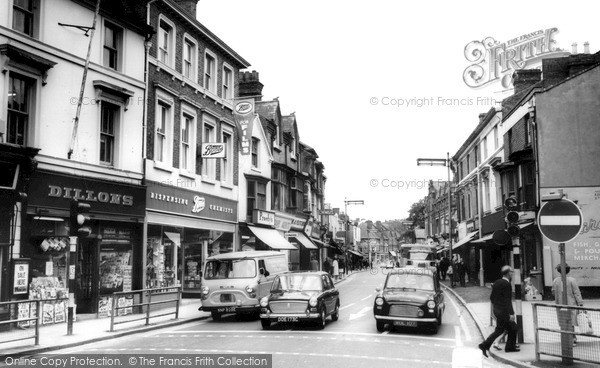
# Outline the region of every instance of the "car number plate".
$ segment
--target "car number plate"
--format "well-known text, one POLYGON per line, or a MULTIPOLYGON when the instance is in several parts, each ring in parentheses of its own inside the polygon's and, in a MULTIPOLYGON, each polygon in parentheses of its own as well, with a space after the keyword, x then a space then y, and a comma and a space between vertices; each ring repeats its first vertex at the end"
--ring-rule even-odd
POLYGON ((217 312, 223 313, 228 312, 235 312, 236 310, 236 308, 234 307, 229 307, 225 308, 219 308, 218 307, 217 312))
POLYGON ((393 325, 396 326, 413 327, 417 327, 417 322, 411 321, 394 321, 393 325))
POLYGON ((277 321, 280 322, 298 322, 298 317, 278 317, 277 321))

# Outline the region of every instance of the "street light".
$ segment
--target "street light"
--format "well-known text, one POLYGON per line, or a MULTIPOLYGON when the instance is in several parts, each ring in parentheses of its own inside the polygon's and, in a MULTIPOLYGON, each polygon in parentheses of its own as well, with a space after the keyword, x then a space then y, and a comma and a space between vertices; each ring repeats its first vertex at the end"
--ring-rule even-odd
MULTIPOLYGON (((451 180, 451 163, 450 159, 449 152, 447 152, 447 159, 433 158, 417 158, 417 166, 446 166, 448 175, 448 211, 449 233, 449 252, 450 262, 452 262, 452 216, 451 187, 452 189, 451 180)), ((455 287, 454 286, 454 278, 453 278, 455 270, 454 270, 453 274, 451 278, 451 288, 455 287)))
POLYGON ((349 205, 364 205, 364 200, 349 200, 345 199, 344 201, 345 205, 345 214, 347 218, 346 228, 345 235, 345 245, 346 243, 345 252, 345 273, 348 274, 349 267, 348 262, 348 233, 350 221, 350 217, 348 216, 347 207, 349 205))

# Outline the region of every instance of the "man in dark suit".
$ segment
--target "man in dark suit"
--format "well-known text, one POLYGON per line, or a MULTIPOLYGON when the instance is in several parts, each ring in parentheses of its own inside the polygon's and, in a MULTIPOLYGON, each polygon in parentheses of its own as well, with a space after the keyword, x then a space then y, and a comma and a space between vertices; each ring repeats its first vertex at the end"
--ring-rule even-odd
POLYGON ((505 352, 515 352, 520 350, 516 347, 517 327, 515 320, 515 315, 512 304, 512 294, 511 281, 514 270, 508 265, 502 267, 501 271, 502 277, 493 284, 490 298, 497 324, 495 330, 483 343, 479 344, 479 349, 482 350, 484 356, 488 357, 487 352, 498 337, 505 331, 507 332, 507 341, 505 347, 505 352))

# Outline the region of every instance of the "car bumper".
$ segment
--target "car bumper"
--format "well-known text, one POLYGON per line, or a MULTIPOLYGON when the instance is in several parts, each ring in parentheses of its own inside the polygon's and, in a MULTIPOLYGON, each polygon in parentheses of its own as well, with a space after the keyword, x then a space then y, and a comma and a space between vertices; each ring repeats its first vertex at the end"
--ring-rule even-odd
POLYGON ((278 314, 272 313, 267 314, 265 313, 261 313, 260 316, 261 319, 268 319, 276 321, 280 318, 296 318, 300 320, 315 319, 320 317, 321 316, 317 313, 313 313, 305 314, 307 313, 299 314, 294 314, 276 313, 278 314))
POLYGON ((390 322, 397 321, 415 322, 420 323, 437 323, 437 319, 435 317, 429 318, 422 318, 400 317, 388 316, 380 315, 374 315, 374 318, 377 320, 390 322))
POLYGON ((260 305, 254 306, 202 306, 198 309, 206 312, 229 313, 234 313, 255 312, 260 311, 260 305))

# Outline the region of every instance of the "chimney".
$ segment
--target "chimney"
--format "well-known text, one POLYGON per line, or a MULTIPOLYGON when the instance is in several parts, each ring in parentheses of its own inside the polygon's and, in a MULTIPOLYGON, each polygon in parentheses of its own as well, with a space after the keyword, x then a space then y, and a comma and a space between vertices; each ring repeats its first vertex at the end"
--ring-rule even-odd
POLYGON ((589 42, 586 41, 584 44, 584 53, 586 54, 590 54, 589 42))
POLYGON ((195 19, 197 19, 196 14, 197 4, 199 0, 174 0, 175 4, 176 3, 188 13, 195 19))
POLYGON ((527 89, 531 87, 535 84, 541 81, 541 70, 537 69, 519 69, 514 72, 513 76, 514 94, 516 94, 527 89))
POLYGON ((578 52, 577 48, 577 44, 575 41, 572 45, 572 52, 570 53, 575 54, 579 53, 578 52))
POLYGON ((251 97, 258 101, 262 101, 262 90, 264 86, 259 80, 259 73, 255 71, 250 72, 247 71, 239 73, 239 97, 251 97))

